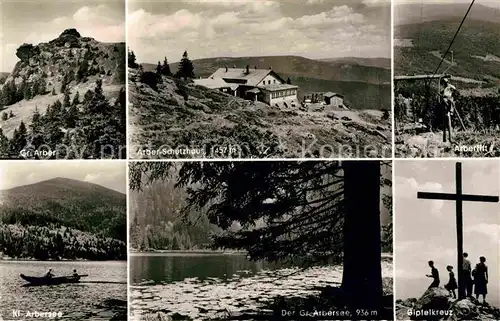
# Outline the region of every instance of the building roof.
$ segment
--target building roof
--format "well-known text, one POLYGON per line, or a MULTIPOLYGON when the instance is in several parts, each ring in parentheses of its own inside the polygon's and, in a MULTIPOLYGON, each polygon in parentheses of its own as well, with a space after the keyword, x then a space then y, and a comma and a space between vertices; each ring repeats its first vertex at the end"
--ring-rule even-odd
POLYGON ((211 75, 210 78, 221 78, 227 81, 228 79, 245 80, 245 85, 252 86, 257 86, 267 75, 272 74, 281 81, 286 82, 277 74, 271 69, 259 69, 249 68, 249 74, 246 73, 246 67, 244 68, 228 68, 226 72, 226 68, 220 68, 211 75))
POLYGON ((330 92, 328 92, 326 93, 322 96, 330 98, 333 97, 337 96, 343 98, 343 95, 336 93, 330 92))
POLYGON ((235 84, 229 83, 231 84, 228 84, 232 91, 236 91, 240 85, 239 84, 235 84))
POLYGON ((204 79, 194 79, 194 83, 197 85, 203 86, 212 89, 226 88, 230 88, 231 86, 222 79, 220 78, 206 78, 204 79))
POLYGON ((260 86, 257 88, 261 88, 265 90, 273 92, 274 91, 278 91, 292 89, 298 89, 298 86, 286 84, 270 84, 272 85, 260 86))
POLYGON ((255 88, 251 89, 245 92, 248 93, 253 93, 257 94, 261 92, 260 91, 258 88, 255 88))

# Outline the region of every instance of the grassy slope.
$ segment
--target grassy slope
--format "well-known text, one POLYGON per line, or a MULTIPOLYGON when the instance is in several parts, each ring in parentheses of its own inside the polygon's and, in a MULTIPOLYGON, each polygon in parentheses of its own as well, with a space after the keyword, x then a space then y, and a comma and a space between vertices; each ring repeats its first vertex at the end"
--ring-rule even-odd
MULTIPOLYGON (((408 74, 433 73, 441 59, 431 52, 438 51, 441 55, 445 52, 459 25, 460 21, 454 19, 445 21, 434 21, 417 24, 399 26, 395 30, 395 38, 413 39, 414 47, 395 47, 394 62, 396 75, 408 74)), ((484 57, 489 54, 500 56, 499 42, 500 38, 500 23, 496 23, 473 20, 466 20, 452 48, 454 52, 454 60, 457 64, 447 71, 453 75, 482 80, 486 75, 495 79, 500 79, 500 63, 491 61, 491 62, 471 57, 475 55, 484 57)), ((441 72, 448 68, 450 64, 442 63, 441 72)))
POLYGON ((95 233, 101 232, 109 237, 114 227, 121 225, 125 226, 126 212, 126 195, 95 184, 62 178, 58 178, 45 181, 1 191, 0 196, 2 202, 0 206, 0 217, 5 218, 14 213, 40 215, 62 223, 66 226, 95 233))
MULTIPOLYGON (((376 133, 377 131, 390 138, 390 122, 380 120, 381 112, 332 111, 336 118, 329 117, 328 112, 307 112, 282 110, 257 102, 254 106, 251 102, 191 84, 185 85, 178 81, 164 77, 157 93, 148 86, 138 82, 136 70, 129 70, 129 95, 132 105, 130 109, 130 131, 131 157, 141 157, 136 154, 137 146, 144 146, 150 144, 149 148, 155 149, 165 145, 174 148, 183 144, 193 148, 210 147, 216 145, 227 147, 231 145, 240 145, 248 157, 297 157, 313 143, 313 154, 317 154, 321 145, 329 145, 334 147, 334 153, 326 149, 325 157, 338 157, 339 144, 346 144, 354 148, 362 148, 369 144, 377 146, 378 153, 387 152, 388 145, 386 140, 376 133), (260 154, 258 148, 262 145, 271 149, 264 155, 260 154), (188 94, 187 102, 179 92, 179 86, 188 94), (351 118, 342 120, 343 116, 351 118)), ((207 157, 219 157, 212 154, 207 157)))
MULTIPOLYGON (((22 121, 26 124, 31 124, 33 114, 36 109, 42 114, 46 113, 47 108, 58 100, 63 101, 65 95, 59 93, 54 96, 51 93, 37 96, 29 100, 23 100, 0 110, 0 114, 4 112, 8 114, 11 110, 15 116, 13 117, 1 122, 2 129, 5 136, 10 139, 13 135, 14 130, 17 129, 22 121)), ((85 83, 74 84, 70 90, 70 96, 72 100, 78 90, 80 98, 81 101, 87 91, 95 89, 95 80, 97 80, 97 76, 93 76, 85 83)), ((115 85, 108 82, 103 82, 103 90, 106 97, 111 100, 116 98, 120 90, 125 85, 115 85)))

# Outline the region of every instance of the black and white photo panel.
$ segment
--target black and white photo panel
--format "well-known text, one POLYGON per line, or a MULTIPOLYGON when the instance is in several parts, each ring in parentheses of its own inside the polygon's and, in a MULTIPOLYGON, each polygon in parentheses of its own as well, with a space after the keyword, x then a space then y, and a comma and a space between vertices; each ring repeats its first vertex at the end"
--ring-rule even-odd
POLYGON ((395 161, 395 271, 396 310, 397 320, 498 320, 500 316, 500 218, 499 214, 500 176, 500 164, 499 160, 477 159, 475 160, 445 160, 395 161))
POLYGON ((12 321, 31 320, 127 320, 127 260, 126 163, 121 161, 113 162, 94 161, 90 162, 42 161, 1 161, 0 169, 0 319, 12 321))
POLYGON ((383 158, 392 156, 391 73, 391 2, 387 0, 371 1, 359 0, 156 0, 129 0, 128 5, 128 72, 130 143, 129 157, 135 159, 268 158, 383 158))
POLYGON ((130 188, 129 228, 130 266, 130 320, 167 320, 171 318, 197 320, 393 320, 392 165, 390 161, 300 162, 266 161, 262 162, 131 162, 129 166, 130 188))
POLYGON ((0 159, 122 159, 126 157, 126 122, 125 75, 126 71, 125 26, 125 0, 73 0, 69 1, 55 0, 1 0, 0 8, 0 159))
POLYGON ((395 128, 395 154, 397 158, 444 157, 500 157, 500 116, 497 111, 500 107, 500 75, 499 71, 500 55, 500 2, 496 0, 462 0, 450 1, 428 0, 393 0, 394 12, 394 106, 395 128))

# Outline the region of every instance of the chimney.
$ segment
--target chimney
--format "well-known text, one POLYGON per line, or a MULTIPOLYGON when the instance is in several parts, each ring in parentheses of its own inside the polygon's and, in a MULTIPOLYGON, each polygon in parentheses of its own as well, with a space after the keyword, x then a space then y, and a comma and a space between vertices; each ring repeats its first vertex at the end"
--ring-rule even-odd
POLYGON ((269 66, 269 69, 272 70, 272 66, 269 66))
POLYGON ((228 66, 226 64, 225 68, 225 72, 228 72, 228 66))
POLYGON ((246 65, 246 74, 249 74, 250 73, 249 69, 249 65, 246 65))
POLYGON ((254 66, 254 69, 257 70, 257 66, 254 66))

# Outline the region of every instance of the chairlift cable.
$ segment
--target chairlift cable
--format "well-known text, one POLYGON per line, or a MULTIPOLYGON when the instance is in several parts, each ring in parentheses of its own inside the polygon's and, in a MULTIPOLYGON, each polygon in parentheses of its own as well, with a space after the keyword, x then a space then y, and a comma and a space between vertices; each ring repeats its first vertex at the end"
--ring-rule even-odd
POLYGON ((444 55, 443 55, 439 64, 434 72, 432 76, 436 75, 444 60, 446 56, 449 52, 461 29, 475 1, 476 0, 472 0, 472 1, 468 9, 461 22, 459 26, 444 55))

